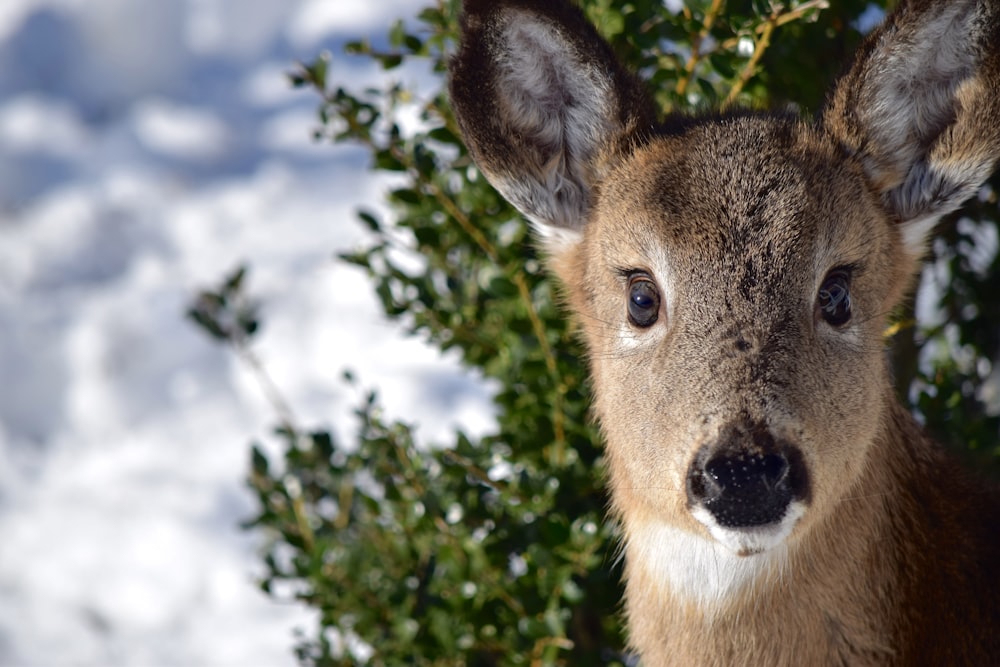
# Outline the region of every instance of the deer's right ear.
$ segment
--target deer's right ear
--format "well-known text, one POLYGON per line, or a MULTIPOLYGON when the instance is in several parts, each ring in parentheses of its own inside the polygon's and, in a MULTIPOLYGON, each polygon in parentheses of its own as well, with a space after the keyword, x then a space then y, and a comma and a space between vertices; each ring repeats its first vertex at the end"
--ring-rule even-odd
POLYGON ((450 97, 465 142, 481 171, 499 192, 533 222, 548 252, 558 254, 576 242, 587 219, 593 191, 610 161, 626 150, 637 130, 652 123, 654 114, 643 85, 622 67, 606 43, 576 7, 562 0, 465 0, 461 43, 450 69, 450 97))

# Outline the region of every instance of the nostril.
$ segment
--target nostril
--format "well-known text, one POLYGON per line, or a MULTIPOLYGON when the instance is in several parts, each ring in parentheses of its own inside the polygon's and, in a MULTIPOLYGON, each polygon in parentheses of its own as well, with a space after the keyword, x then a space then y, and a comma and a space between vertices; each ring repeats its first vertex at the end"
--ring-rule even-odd
POLYGON ((773 488, 784 481, 788 475, 789 467, 788 461, 783 455, 777 454, 769 454, 764 456, 761 463, 763 480, 773 488))

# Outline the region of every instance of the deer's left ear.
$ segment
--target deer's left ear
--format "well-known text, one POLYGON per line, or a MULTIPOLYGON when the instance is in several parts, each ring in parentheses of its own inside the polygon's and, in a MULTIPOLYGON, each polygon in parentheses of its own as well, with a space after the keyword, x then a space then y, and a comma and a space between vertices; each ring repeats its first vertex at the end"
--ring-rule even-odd
POLYGON ((450 67, 450 98, 465 141, 481 171, 499 192, 533 222, 550 254, 559 254, 577 241, 588 217, 593 192, 608 162, 624 149, 636 130, 652 123, 655 116, 642 84, 622 67, 607 44, 573 4, 550 0, 465 0, 461 45, 450 67))
POLYGON ((1000 153, 1000 3, 995 0, 905 0, 883 25, 868 36, 849 72, 837 83, 823 116, 824 127, 841 143, 861 158, 870 178, 888 210, 901 223, 907 252, 914 259, 923 254, 930 231, 942 216, 958 208, 991 174, 1000 153))

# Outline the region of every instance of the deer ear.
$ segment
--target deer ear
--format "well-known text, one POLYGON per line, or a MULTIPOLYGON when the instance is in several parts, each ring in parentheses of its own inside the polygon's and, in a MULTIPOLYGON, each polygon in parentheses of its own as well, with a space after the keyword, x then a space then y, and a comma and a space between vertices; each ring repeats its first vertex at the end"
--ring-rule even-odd
POLYGON ((558 253, 577 241, 589 214, 593 193, 608 165, 629 143, 636 130, 652 123, 655 115, 642 84, 621 66, 608 46, 575 6, 557 1, 465 0, 460 48, 450 67, 450 92, 453 106, 464 140, 481 171, 499 192, 533 222, 549 252, 558 253))
POLYGON ((836 139, 860 157, 873 184, 890 213, 900 221, 908 254, 915 259, 924 253, 928 235, 941 217, 958 208, 990 176, 1000 152, 1000 11, 995 0, 904 0, 881 27, 868 36, 850 70, 837 84, 822 118, 825 126, 836 139))

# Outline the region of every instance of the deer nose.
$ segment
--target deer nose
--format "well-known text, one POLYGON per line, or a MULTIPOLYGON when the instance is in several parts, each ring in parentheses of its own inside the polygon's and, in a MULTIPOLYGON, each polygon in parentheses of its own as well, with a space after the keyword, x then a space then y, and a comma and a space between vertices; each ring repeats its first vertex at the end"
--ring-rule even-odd
POLYGON ((781 521, 791 501, 802 497, 804 489, 804 470, 797 469, 802 465, 798 457, 789 458, 784 452, 776 451, 767 452, 728 447, 714 452, 703 450, 695 459, 688 472, 687 489, 689 504, 703 507, 710 512, 720 526, 732 528, 761 526, 781 521))

